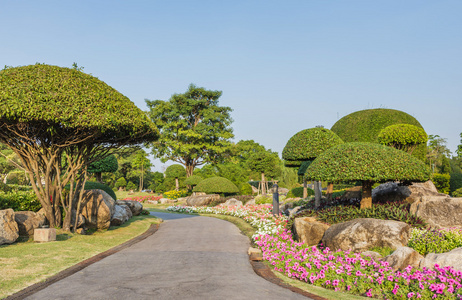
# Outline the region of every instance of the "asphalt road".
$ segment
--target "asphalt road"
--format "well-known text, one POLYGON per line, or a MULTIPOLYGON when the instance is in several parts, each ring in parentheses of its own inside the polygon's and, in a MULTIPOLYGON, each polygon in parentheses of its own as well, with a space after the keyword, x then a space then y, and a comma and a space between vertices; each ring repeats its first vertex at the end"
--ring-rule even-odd
POLYGON ((248 260, 247 251, 249 244, 248 238, 240 233, 237 227, 229 222, 213 218, 196 216, 153 212, 152 214, 165 220, 156 233, 142 241, 128 248, 103 259, 72 275, 49 286, 25 299, 224 299, 311 299, 269 282, 255 274, 248 260))

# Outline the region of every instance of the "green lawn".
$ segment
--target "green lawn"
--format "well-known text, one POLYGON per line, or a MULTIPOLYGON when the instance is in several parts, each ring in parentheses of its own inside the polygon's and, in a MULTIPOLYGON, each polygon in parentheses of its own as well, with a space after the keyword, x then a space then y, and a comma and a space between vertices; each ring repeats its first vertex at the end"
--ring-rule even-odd
POLYGON ((143 233, 153 224, 160 223, 161 220, 149 215, 147 216, 138 216, 131 218, 131 220, 119 227, 112 227, 108 230, 103 232, 96 232, 90 235, 84 235, 65 233, 59 230, 57 232, 57 241, 45 243, 35 243, 31 240, 0 246, 0 299, 43 280, 61 271, 82 261, 125 242, 143 233))

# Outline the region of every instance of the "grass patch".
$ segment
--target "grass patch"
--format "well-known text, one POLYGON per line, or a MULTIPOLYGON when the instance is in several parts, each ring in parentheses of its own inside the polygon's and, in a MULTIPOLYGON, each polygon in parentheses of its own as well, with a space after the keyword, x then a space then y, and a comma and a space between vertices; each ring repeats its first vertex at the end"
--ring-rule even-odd
POLYGON ((140 192, 135 192, 131 193, 128 191, 115 191, 115 193, 117 197, 118 200, 122 200, 127 198, 141 196, 160 196, 161 194, 154 193, 140 192))
POLYGON ((208 214, 199 214, 202 216, 212 217, 228 221, 236 225, 244 235, 246 235, 252 242, 252 237, 256 231, 254 227, 253 227, 248 223, 244 220, 238 217, 230 216, 226 215, 208 214))
POLYGON ((378 253, 384 257, 385 257, 393 253, 394 251, 396 251, 389 247, 373 247, 375 248, 371 248, 370 251, 373 251, 378 253))
POLYGON ((103 232, 96 232, 91 235, 83 235, 67 233, 57 229, 57 241, 45 243, 34 243, 33 239, 8 245, 0 245, 0 294, 0 298, 3 298, 58 273, 63 270, 93 256, 125 242, 143 233, 153 224, 160 223, 161 220, 149 215, 133 217, 126 223, 118 227, 112 227, 108 230, 103 232))

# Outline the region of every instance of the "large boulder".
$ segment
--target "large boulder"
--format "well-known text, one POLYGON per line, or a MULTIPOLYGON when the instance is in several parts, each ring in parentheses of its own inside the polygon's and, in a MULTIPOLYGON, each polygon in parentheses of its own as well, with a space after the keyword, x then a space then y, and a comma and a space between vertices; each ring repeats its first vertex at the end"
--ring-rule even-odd
POLYGON ((334 251, 338 249, 345 250, 349 249, 355 252, 363 252, 375 247, 388 247, 394 249, 407 245, 410 234, 410 226, 403 222, 388 220, 383 220, 368 218, 361 218, 346 222, 332 225, 325 233, 322 239, 323 244, 334 251))
POLYGON ((34 229, 41 227, 46 224, 46 220, 45 215, 30 211, 18 211, 14 213, 14 218, 18 225, 19 233, 20 236, 30 236, 34 235, 34 229))
POLYGON ((228 199, 225 203, 220 204, 223 206, 243 206, 243 203, 240 201, 234 198, 230 198, 232 199, 228 199))
POLYGON ((8 208, 10 209, 0 210, 0 245, 5 244, 10 244, 16 241, 19 236, 19 231, 17 222, 15 221, 13 209, 8 208))
POLYGON ((436 188, 432 181, 429 181, 421 183, 413 183, 410 185, 401 185, 396 182, 388 182, 380 185, 372 190, 372 197, 374 202, 384 202, 405 201, 409 203, 412 203, 419 200, 423 197, 432 196, 438 196, 445 195, 439 193, 436 188))
POLYGON ((342 200, 357 199, 361 199, 362 191, 362 186, 356 186, 349 188, 341 197, 342 200))
POLYGON ((111 219, 111 226, 119 226, 129 220, 132 215, 132 213, 130 209, 127 205, 115 205, 114 209, 114 213, 111 219))
POLYGON ((462 198, 452 198, 446 195, 442 196, 431 196, 421 197, 421 199, 411 204, 410 211, 413 214, 425 220, 430 227, 435 228, 442 228, 455 227, 462 228, 462 198))
POLYGON ((420 262, 424 257, 417 252, 413 249, 405 246, 398 248, 391 254, 381 260, 388 262, 390 267, 391 267, 395 270, 403 270, 410 265, 415 268, 419 267, 420 262))
POLYGON ((190 206, 205 206, 211 203, 212 201, 217 200, 220 198, 220 195, 216 194, 210 194, 208 195, 194 195, 187 197, 186 202, 187 205, 190 206))
POLYGON ((317 245, 320 243, 325 232, 329 227, 329 225, 317 222, 315 218, 307 217, 301 218, 295 218, 294 225, 294 230, 296 239, 301 242, 305 242, 309 246, 317 245))
POLYGON ((118 205, 125 205, 129 207, 131 211, 133 216, 137 216, 140 215, 143 209, 143 205, 140 202, 132 200, 117 200, 116 203, 118 205))
POLYGON ((82 202, 82 214, 85 218, 86 222, 85 223, 86 227, 93 229, 102 230, 110 228, 111 218, 114 213, 115 208, 115 201, 110 195, 103 191, 98 189, 88 190, 84 191, 82 202))
POLYGON ((429 269, 433 269, 436 263, 442 268, 443 267, 450 266, 459 271, 462 271, 462 247, 453 249, 453 250, 449 252, 437 254, 433 253, 429 253, 425 258, 420 261, 420 266, 421 268, 425 267, 429 269))

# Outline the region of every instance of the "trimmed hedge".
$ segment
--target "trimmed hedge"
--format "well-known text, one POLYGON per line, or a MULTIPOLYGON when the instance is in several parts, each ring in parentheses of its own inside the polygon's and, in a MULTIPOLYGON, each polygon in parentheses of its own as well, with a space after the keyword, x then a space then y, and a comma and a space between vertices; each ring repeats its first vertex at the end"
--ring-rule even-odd
POLYGON ((13 191, 8 193, 0 192, 0 210, 10 208, 16 211, 32 211, 36 212, 40 210, 42 206, 36 195, 33 191, 13 191))
POLYGON ((304 175, 306 172, 307 168, 311 165, 312 161, 313 160, 308 160, 310 161, 304 161, 300 166, 298 170, 298 173, 296 173, 300 176, 304 176, 304 175))
POLYGON ((306 175, 309 180, 318 180, 332 182, 357 181, 358 180, 365 181, 382 182, 391 180, 410 181, 427 181, 430 177, 430 170, 422 161, 405 152, 389 147, 373 143, 348 143, 339 145, 328 150, 320 155, 307 169, 306 175))
POLYGON ((317 128, 306 129, 297 133, 289 139, 282 152, 282 159, 289 161, 304 161, 313 159, 326 150, 332 147, 343 143, 342 139, 332 131, 328 129, 315 127, 317 128))
POLYGON ((246 183, 241 183, 239 187, 240 193, 242 195, 252 195, 253 193, 252 187, 249 183, 245 182, 246 183))
POLYGON ((199 184, 194 187, 193 191, 198 192, 203 192, 209 194, 236 194, 240 192, 237 186, 229 180, 225 178, 221 177, 212 177, 203 180, 199 184))
POLYGON ((177 178, 186 177, 186 172, 185 168, 181 165, 177 164, 175 164, 168 167, 167 168, 165 172, 166 179, 167 178, 177 178))
POLYGON ((193 175, 189 177, 185 179, 186 180, 182 183, 185 185, 189 185, 194 186, 198 184, 199 183, 204 180, 204 178, 198 175, 193 175))
POLYGON ((404 112, 398 110, 378 108, 380 109, 371 109, 354 112, 338 120, 331 129, 334 132, 345 142, 377 142, 377 136, 382 129, 394 124, 410 124, 418 127, 423 128, 421 124, 412 116, 404 112))
MULTIPOLYGON (((287 195, 286 198, 296 198, 294 197, 302 198, 303 196, 303 187, 297 187, 292 189, 291 189, 287 195)), ((315 194, 314 190, 310 188, 307 188, 307 196, 311 196, 315 194)))
POLYGON ((422 160, 426 160, 425 159, 424 153, 420 150, 417 149, 424 149, 428 140, 428 137, 425 131, 420 127, 414 125, 408 124, 395 124, 387 127, 380 131, 377 138, 379 143, 396 148, 396 149, 405 151, 422 160))

